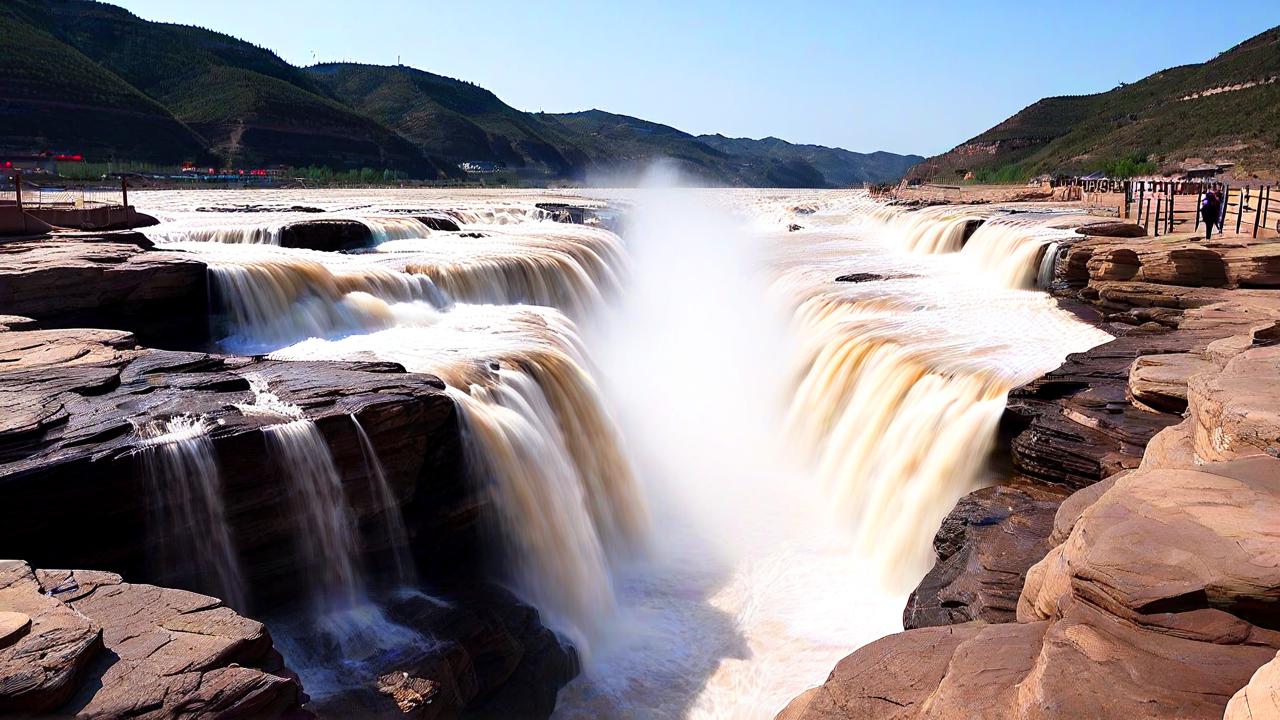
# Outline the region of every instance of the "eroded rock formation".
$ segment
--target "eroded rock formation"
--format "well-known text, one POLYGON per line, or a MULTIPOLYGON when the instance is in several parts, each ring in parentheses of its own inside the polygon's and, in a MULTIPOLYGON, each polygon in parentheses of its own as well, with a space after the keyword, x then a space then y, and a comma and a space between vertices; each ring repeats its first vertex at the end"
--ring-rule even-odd
POLYGON ((1070 248, 1058 265, 1059 280, 1068 292, 1100 309, 1117 340, 1069 358, 1060 368, 1012 393, 1004 425, 1019 482, 1076 492, 1033 502, 1019 486, 984 489, 963 499, 944 523, 935 543, 939 561, 913 595, 904 618, 908 631, 870 644, 841 661, 825 684, 796 698, 779 718, 934 718, 987 717, 1208 718, 1267 717, 1276 696, 1273 662, 1280 644, 1280 525, 1280 348, 1276 347, 1280 297, 1275 288, 1280 246, 1246 241, 1205 244, 1173 238, 1124 240, 1088 237, 1070 248), (1009 597, 1009 584, 1017 587, 1015 617, 973 590, 1009 597), (1006 585, 992 585, 995 569, 1005 570, 1006 585))
POLYGON ((189 325, 204 323, 204 264, 113 236, 109 242, 48 241, 45 246, 8 246, 0 258, 0 285, 6 302, 0 339, 0 547, 38 567, 85 567, 73 574, 25 571, 23 602, 0 597, 0 658, 30 636, 39 597, 60 614, 58 642, 42 642, 40 652, 62 653, 46 663, 0 663, 0 713, 63 710, 103 717, 165 717, 204 712, 235 719, 295 710, 305 699, 292 675, 282 668, 263 627, 204 595, 121 581, 155 581, 154 493, 143 467, 145 428, 180 416, 200 419, 217 463, 229 533, 250 594, 246 606, 259 618, 295 617, 305 611, 306 563, 285 476, 291 470, 270 452, 265 428, 290 419, 256 406, 258 384, 313 422, 330 452, 358 528, 360 557, 372 576, 388 562, 387 536, 356 421, 368 436, 404 520, 423 592, 395 595, 386 608, 389 618, 422 638, 353 690, 307 703, 334 716, 537 717, 551 713, 556 693, 578 670, 576 654, 541 623, 536 611, 489 582, 490 544, 480 528, 489 494, 466 476, 456 407, 439 379, 384 362, 287 362, 145 347, 131 331, 58 327, 77 318, 158 333, 199 287, 200 309, 176 318, 189 325), (132 619, 118 618, 125 606, 103 604, 108 597, 146 611, 132 619), (189 641, 201 654, 186 665, 176 653, 189 641), (118 646, 111 638, 117 619, 128 624, 118 646), (47 583, 81 590, 40 595, 47 583), (210 623, 191 630, 180 623, 205 619, 210 623))

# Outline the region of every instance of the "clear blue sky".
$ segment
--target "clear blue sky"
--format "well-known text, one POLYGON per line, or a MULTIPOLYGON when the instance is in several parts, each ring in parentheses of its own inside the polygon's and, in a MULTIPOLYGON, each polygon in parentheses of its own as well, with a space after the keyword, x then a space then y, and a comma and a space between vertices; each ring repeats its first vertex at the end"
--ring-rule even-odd
POLYGON ((666 123, 690 132, 778 138, 868 151, 880 149, 929 155, 946 150, 1043 96, 1101 91, 1169 66, 1202 61, 1280 22, 1280 0, 1213 2, 1124 0, 1055 2, 1001 1, 759 2, 751 1, 465 0, 430 2, 403 0, 115 0, 143 18, 211 27, 269 48, 294 64, 339 60, 406 65, 475 82, 517 108, 558 112, 597 108, 666 123))

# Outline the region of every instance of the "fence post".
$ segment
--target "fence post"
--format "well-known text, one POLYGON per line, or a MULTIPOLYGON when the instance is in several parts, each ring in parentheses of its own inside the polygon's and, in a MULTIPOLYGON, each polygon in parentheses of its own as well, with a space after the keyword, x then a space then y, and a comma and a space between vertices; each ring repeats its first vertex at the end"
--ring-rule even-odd
POLYGON ((1203 202, 1204 194, 1205 191, 1203 186, 1200 187, 1202 188, 1198 191, 1194 214, 1194 219, 1195 223, 1194 227, 1194 231, 1198 233, 1199 223, 1200 225, 1200 209, 1203 202))
POLYGON ((1161 214, 1163 200, 1162 196, 1157 195, 1155 206, 1155 213, 1154 236, 1158 237, 1160 234, 1160 230, 1162 221, 1161 214))
POLYGON ((121 184, 122 200, 126 229, 131 230, 131 222, 128 199, 127 192, 127 182, 126 178, 122 176, 120 180, 121 184))
POLYGON ((1258 235, 1258 230, 1262 209, 1262 190, 1260 187, 1255 203, 1255 217, 1253 223, 1253 228, 1252 237, 1256 239, 1258 235))
POLYGON ((27 224, 27 216, 24 209, 22 194, 21 171, 15 169, 14 176, 14 182, 16 202, 17 209, 22 222, 23 234, 25 235, 28 229, 27 224))
POLYGON ((1236 232, 1238 235, 1241 231, 1242 218, 1245 204, 1247 200, 1248 188, 1242 188, 1240 192, 1239 199, 1237 206, 1237 215, 1236 232))

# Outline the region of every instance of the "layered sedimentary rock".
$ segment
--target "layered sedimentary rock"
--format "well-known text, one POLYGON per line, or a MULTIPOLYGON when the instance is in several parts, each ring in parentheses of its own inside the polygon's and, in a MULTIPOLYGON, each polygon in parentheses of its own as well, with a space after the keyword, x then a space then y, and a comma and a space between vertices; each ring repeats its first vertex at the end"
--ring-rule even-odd
POLYGON ((203 341, 207 326, 205 317, 208 292, 205 263, 186 253, 154 251, 144 236, 133 233, 115 233, 93 238, 80 237, 13 242, 0 245, 0 307, 5 313, 29 317, 48 327, 104 327, 130 330, 146 343, 163 347, 189 346, 203 341))
POLYGON ((1048 539, 1056 511, 1065 496, 1065 491, 1026 484, 982 488, 964 497, 944 521, 934 541, 937 562, 909 598, 903 619, 905 628, 958 624, 972 620, 992 622, 1011 622, 1014 618, 1026 571, 1050 549, 1048 539))
POLYGON ((1057 267, 1065 288, 1104 311, 1115 341, 1071 357, 1059 369, 1012 393, 1005 423, 1013 465, 1024 481, 1074 489, 1045 524, 1046 505, 1012 501, 1018 488, 981 491, 964 499, 944 523, 937 540, 939 562, 917 590, 904 618, 908 626, 952 621, 960 624, 915 629, 874 642, 842 661, 825 684, 796 698, 780 718, 1050 717, 1151 718, 1265 717, 1276 695, 1271 662, 1280 646, 1280 564, 1278 560, 1280 503, 1280 349, 1276 348, 1280 292, 1234 287, 1270 287, 1280 248, 1243 241, 1200 248, 1188 242, 1088 238, 1069 249, 1057 267), (980 585, 990 572, 988 564, 955 559, 987 557, 1014 542, 1051 549, 1038 562, 1030 550, 1007 568, 1026 572, 1015 614, 972 611, 953 590, 980 585), (988 517, 993 527, 1008 527, 1013 537, 983 530, 988 517))
POLYGON ((139 468, 140 427, 180 415, 195 416, 208 423, 226 492, 228 512, 250 584, 271 604, 288 595, 299 571, 290 553, 292 529, 283 523, 284 468, 272 460, 262 428, 283 421, 279 416, 249 414, 237 408, 256 402, 249 380, 255 377, 282 400, 302 408, 327 441, 358 517, 367 518, 374 508, 353 416, 361 423, 378 452, 393 492, 405 505, 421 541, 433 548, 427 562, 469 563, 476 501, 460 478, 455 407, 436 378, 404 373, 399 366, 381 363, 286 363, 139 348, 129 333, 99 330, 45 330, 0 333, 0 380, 6 388, 0 425, 0 484, 7 500, 0 509, 0 546, 39 565, 52 565, 69 556, 85 566, 116 569, 131 577, 145 577, 147 490, 139 468), (36 508, 59 508, 57 513, 31 512, 36 508))
POLYGON ((0 715, 163 718, 175 716, 241 718, 306 717, 298 710, 305 698, 262 624, 239 615, 213 598, 181 590, 124 582, 119 575, 97 571, 34 570, 23 561, 0 561, 0 711, 0 715))

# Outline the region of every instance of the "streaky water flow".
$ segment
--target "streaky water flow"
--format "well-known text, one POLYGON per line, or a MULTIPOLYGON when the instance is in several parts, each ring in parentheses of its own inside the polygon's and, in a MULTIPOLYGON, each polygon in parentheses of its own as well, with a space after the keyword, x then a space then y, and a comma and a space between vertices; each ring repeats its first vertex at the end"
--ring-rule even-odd
MULTIPOLYGON (((281 206, 316 203, 332 214, 381 216, 417 201, 459 220, 466 232, 383 240, 375 251, 353 256, 241 247, 221 252, 210 242, 197 249, 230 271, 211 276, 233 311, 230 345, 265 347, 280 359, 387 359, 442 377, 461 411, 477 484, 490 496, 496 536, 507 550, 510 583, 586 653, 584 673, 561 693, 558 717, 763 718, 824 677, 836 660, 871 639, 898 629, 904 593, 928 567, 931 534, 958 497, 980 485, 1007 391, 1107 336, 1071 319, 1042 294, 1028 291, 1058 235, 1045 218, 1008 218, 988 208, 946 207, 911 211, 876 203, 860 192, 650 191, 606 195, 633 207, 626 248, 608 231, 551 224, 535 199, 517 194, 345 193, 265 196, 281 206), (395 290, 416 276, 443 296, 395 290), (589 328, 583 337, 566 313, 589 328)), ((156 194, 178 225, 195 222, 186 197, 156 194)), ((358 642, 341 657, 363 657, 358 642)))
POLYGON ((371 496, 376 504, 376 518, 383 530, 384 541, 391 558, 392 579, 397 586, 409 586, 417 578, 410 552, 408 535, 399 503, 388 481, 384 468, 370 439, 356 416, 352 413, 350 417, 360 442, 366 475, 369 480, 371 496))
POLYGON ((301 418, 264 428, 271 456, 278 462, 286 480, 299 527, 297 543, 310 587, 311 598, 321 612, 357 606, 363 598, 365 590, 359 555, 355 524, 346 501, 341 480, 328 446, 314 422, 301 418))
POLYGON ((143 474, 149 485, 151 496, 150 531, 152 535, 147 547, 153 555, 157 576, 165 583, 221 598, 226 605, 241 611, 246 609, 242 574, 226 517, 222 496, 222 481, 207 423, 199 417, 183 415, 139 427, 143 474))

